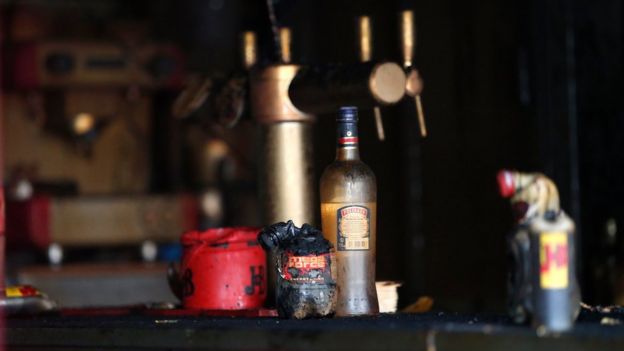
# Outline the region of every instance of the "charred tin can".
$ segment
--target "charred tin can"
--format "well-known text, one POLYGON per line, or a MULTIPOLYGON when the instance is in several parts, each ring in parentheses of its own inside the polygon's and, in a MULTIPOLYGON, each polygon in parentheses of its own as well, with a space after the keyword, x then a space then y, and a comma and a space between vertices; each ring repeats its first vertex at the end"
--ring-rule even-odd
POLYGON ((290 221, 286 223, 278 223, 264 229, 259 236, 259 240, 265 249, 275 251, 277 259, 275 268, 277 272, 276 303, 280 317, 298 319, 330 316, 334 314, 336 305, 336 287, 334 267, 334 254, 332 245, 325 239, 320 231, 306 224, 299 229, 290 221))

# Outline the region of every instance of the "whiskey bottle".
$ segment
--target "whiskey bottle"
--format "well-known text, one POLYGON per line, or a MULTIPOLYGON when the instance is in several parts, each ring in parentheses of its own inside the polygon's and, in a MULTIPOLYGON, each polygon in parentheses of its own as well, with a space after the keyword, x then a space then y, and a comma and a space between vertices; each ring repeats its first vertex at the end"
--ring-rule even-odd
POLYGON ((360 160, 358 143, 357 114, 357 107, 341 107, 337 119, 337 145, 336 160, 325 169, 320 182, 320 191, 322 230, 326 239, 332 243, 336 251, 337 277, 337 289, 338 299, 336 309, 336 316, 366 315, 379 313, 375 282, 376 234, 376 181, 374 173, 360 160))

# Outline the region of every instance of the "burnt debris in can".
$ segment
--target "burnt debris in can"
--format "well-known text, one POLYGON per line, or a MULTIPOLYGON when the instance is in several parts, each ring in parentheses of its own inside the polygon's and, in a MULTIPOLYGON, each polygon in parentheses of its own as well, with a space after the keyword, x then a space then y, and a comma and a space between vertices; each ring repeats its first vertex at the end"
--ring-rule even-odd
POLYGON ((334 254, 332 244, 324 238, 322 232, 306 223, 300 229, 291 221, 274 224, 263 229, 258 236, 258 240, 265 250, 274 250, 277 258, 276 263, 277 276, 276 301, 279 317, 299 319, 330 316, 334 314, 336 303, 336 289, 335 274, 333 270, 334 254))

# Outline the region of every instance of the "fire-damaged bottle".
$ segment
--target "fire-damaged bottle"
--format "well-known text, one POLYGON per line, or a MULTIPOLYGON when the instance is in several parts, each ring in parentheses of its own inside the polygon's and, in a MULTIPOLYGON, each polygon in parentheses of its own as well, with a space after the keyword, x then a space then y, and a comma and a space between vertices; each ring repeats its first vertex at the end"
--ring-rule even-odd
POLYGON ((329 241, 324 238, 322 232, 305 223, 301 228, 297 228, 292 221, 273 224, 263 229, 258 236, 258 240, 265 250, 274 252, 276 256, 277 285, 276 290, 276 306, 280 317, 300 319, 314 317, 326 317, 334 314, 336 303, 336 289, 333 248, 329 241))
POLYGON ((508 242, 513 264, 510 276, 509 309, 512 318, 520 324, 529 320, 538 332, 563 332, 572 328, 580 308, 580 293, 576 277, 575 262, 575 246, 574 223, 559 206, 559 198, 556 186, 550 179, 540 173, 524 173, 508 171, 501 171, 498 175, 499 189, 503 197, 509 197, 516 213, 517 224, 509 236, 508 242))
POLYGON ((320 182, 320 191, 322 230, 326 238, 334 245, 336 252, 338 295, 336 315, 341 316, 372 314, 379 312, 375 283, 376 235, 376 179, 369 167, 360 160, 358 142, 357 107, 342 107, 337 118, 337 145, 336 160, 325 169, 320 182))

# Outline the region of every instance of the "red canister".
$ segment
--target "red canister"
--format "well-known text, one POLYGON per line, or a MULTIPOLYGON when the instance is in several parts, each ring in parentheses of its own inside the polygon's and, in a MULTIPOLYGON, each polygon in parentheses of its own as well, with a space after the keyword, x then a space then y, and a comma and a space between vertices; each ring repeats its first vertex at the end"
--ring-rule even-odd
POLYGON ((180 271, 181 286, 184 308, 229 310, 253 309, 262 307, 266 297, 266 260, 265 253, 256 240, 259 229, 247 227, 210 229, 202 232, 194 231, 183 234, 181 241, 184 249, 180 271))

